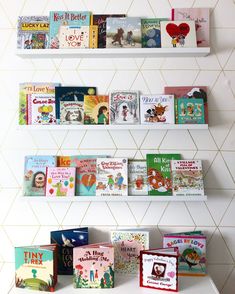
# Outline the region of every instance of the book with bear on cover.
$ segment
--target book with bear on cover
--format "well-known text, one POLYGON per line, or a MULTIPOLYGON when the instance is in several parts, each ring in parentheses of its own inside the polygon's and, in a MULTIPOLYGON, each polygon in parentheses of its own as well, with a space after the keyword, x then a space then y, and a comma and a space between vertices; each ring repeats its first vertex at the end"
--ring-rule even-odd
POLYGON ((128 160, 128 195, 132 196, 133 195, 148 195, 147 175, 147 167, 146 160, 128 160))
POLYGON ((84 124, 109 124, 109 96, 107 95, 85 95, 84 98, 84 124))
POLYGON ((98 243, 84 246, 77 247, 73 249, 73 282, 74 288, 97 288, 101 289, 112 288, 114 287, 114 249, 111 243, 98 243))
POLYGON ((204 109, 204 103, 203 99, 194 99, 181 98, 177 99, 177 108, 178 120, 178 124, 205 124, 204 109))
POLYGON ((58 274, 61 275, 72 275, 73 273, 73 248, 80 246, 87 245, 88 243, 88 229, 87 227, 83 227, 81 228, 76 228, 72 229, 60 230, 50 232, 51 243, 53 244, 57 244, 58 246, 58 274))

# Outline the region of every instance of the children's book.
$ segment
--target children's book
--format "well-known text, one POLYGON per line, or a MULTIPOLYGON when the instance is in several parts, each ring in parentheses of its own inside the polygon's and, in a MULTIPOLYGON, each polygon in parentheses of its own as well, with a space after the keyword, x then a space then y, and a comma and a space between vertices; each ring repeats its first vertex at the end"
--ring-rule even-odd
POLYGON ((18 19, 17 43, 17 48, 20 49, 44 49, 48 48, 49 40, 49 20, 48 16, 19 16, 18 19))
POLYGON ((117 231, 111 231, 111 241, 114 247, 115 259, 115 271, 120 273, 131 274, 137 274, 139 271, 139 267, 140 261, 139 263, 140 254, 141 250, 147 250, 149 247, 149 232, 142 230, 119 230, 117 231))
POLYGON ((98 48, 106 48, 106 20, 108 17, 112 17, 112 18, 116 17, 121 18, 121 17, 125 17, 125 14, 96 14, 91 16, 91 24, 99 26, 98 27, 98 48))
POLYGON ((162 123, 169 124, 174 124, 175 122, 175 117, 174 96, 172 95, 141 95, 140 98, 140 110, 141 124, 164 124, 162 123))
POLYGON ((205 124, 204 109, 204 103, 203 99, 196 99, 178 98, 177 101, 178 124, 205 124))
POLYGON ((108 288, 114 288, 114 249, 111 243, 98 243, 96 244, 92 244, 85 246, 73 248, 73 283, 75 288, 99 288, 103 289, 108 288))
POLYGON ((128 185, 127 180, 128 176, 127 169, 127 158, 97 158, 97 165, 96 172, 97 170, 96 179, 96 196, 127 196, 128 192, 128 185))
POLYGON ((171 170, 171 166, 170 164, 172 160, 181 159, 181 158, 180 154, 147 154, 146 158, 147 160, 147 165, 148 187, 148 195, 168 196, 172 195, 172 183, 171 170))
POLYGON ((129 160, 128 163, 128 195, 148 195, 147 175, 147 167, 146 160, 129 160))
POLYGON ((76 124, 83 124, 84 116, 84 105, 83 101, 60 101, 60 118, 59 122, 61 125, 76 124))
POLYGON ((137 91, 112 91, 110 94, 110 118, 111 124, 139 124, 140 119, 139 118, 139 92, 137 91))
POLYGON ((184 276, 202 276, 206 275, 206 237, 203 233, 199 231, 200 232, 187 232, 171 234, 165 234, 163 240, 163 247, 177 247, 179 251, 179 265, 178 269, 179 271, 179 275, 184 276))
POLYGON ((55 243, 58 245, 58 274, 61 275, 72 275, 73 273, 73 248, 80 246, 87 245, 88 243, 88 228, 86 227, 82 227, 84 228, 79 228, 63 230, 53 231, 50 233, 51 241, 52 244, 55 243))
POLYGON ((57 281, 57 244, 51 244, 53 245, 35 246, 15 247, 15 286, 22 289, 44 291, 50 292, 54 292, 57 281))
POLYGON ((162 248, 146 250, 141 251, 140 260, 140 287, 150 288, 154 289, 178 292, 178 249, 173 247, 167 248, 162 248))
POLYGON ((27 97, 27 124, 31 125, 56 124, 56 111, 55 106, 56 108, 55 99, 55 94, 28 94, 27 97))
POLYGON ((173 9, 172 10, 172 20, 180 21, 187 20, 195 21, 196 29, 197 46, 200 47, 209 47, 210 45, 210 35, 209 37, 210 29, 210 23, 209 25, 210 19, 210 13, 209 8, 175 8, 173 9))
POLYGON ((84 124, 109 124, 109 96, 105 95, 85 95, 84 98, 84 124))
POLYGON ((142 47, 145 48, 161 48, 161 37, 160 22, 162 21, 166 21, 169 19, 163 18, 143 18, 145 19, 141 19, 142 40, 142 47))
POLYGON ((25 156, 24 171, 23 196, 44 196, 45 194, 46 178, 46 168, 49 167, 55 167, 56 165, 56 156, 46 156, 41 155, 37 156, 25 156))
POLYGON ((161 21, 161 44, 162 48, 193 48, 197 47, 196 37, 195 22, 193 21, 161 21))
POLYGON ((59 43, 60 49, 74 49, 85 48, 89 48, 89 38, 90 30, 89 26, 78 26, 70 25, 72 26, 65 25, 61 25, 59 31, 59 43))
POLYGON ((98 25, 90 25, 89 38, 89 48, 98 48, 98 25))
POLYGON ((57 197, 66 196, 74 196, 75 194, 75 170, 77 170, 73 167, 47 167, 46 172, 46 196, 52 197, 59 196, 57 197))
POLYGON ((134 17, 112 18, 108 17, 106 20, 106 48, 142 48, 141 31, 141 18, 139 17, 134 17))
POLYGON ((172 185, 173 195, 176 196, 204 196, 203 172, 202 169, 202 161, 200 160, 172 160, 171 163, 172 185))
POLYGON ((62 26, 89 26, 90 24, 90 17, 91 13, 87 11, 50 11, 50 18, 49 16, 50 24, 50 28, 49 32, 50 40, 50 48, 53 49, 57 49, 61 48, 59 38, 60 40, 60 30, 62 26))

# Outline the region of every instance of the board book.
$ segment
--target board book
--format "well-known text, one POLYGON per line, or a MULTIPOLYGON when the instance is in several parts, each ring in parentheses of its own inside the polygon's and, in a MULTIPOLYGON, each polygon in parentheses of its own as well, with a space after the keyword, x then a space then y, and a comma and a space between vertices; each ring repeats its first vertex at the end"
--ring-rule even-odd
POLYGON ((128 160, 128 195, 132 196, 133 194, 134 196, 141 195, 148 195, 147 175, 147 167, 146 160, 128 160))
POLYGON ((84 98, 84 124, 109 124, 109 96, 105 95, 85 95, 84 98))
POLYGON ((61 25, 59 31, 59 43, 60 49, 72 49, 89 48, 90 32, 90 27, 88 26, 77 26, 73 25, 69 26, 67 25, 61 25))
POLYGON ((194 99, 180 98, 178 99, 177 99, 178 119, 178 124, 205 124, 204 109, 204 103, 203 99, 194 99))

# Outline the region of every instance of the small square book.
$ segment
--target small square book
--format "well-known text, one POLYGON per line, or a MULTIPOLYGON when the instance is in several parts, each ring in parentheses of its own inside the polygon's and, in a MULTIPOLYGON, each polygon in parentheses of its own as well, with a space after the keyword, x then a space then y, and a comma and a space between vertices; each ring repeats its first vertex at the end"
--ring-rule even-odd
POLYGON ((177 99, 177 108, 178 120, 178 124, 205 124, 204 106, 204 102, 203 99, 194 99, 181 98, 177 99))

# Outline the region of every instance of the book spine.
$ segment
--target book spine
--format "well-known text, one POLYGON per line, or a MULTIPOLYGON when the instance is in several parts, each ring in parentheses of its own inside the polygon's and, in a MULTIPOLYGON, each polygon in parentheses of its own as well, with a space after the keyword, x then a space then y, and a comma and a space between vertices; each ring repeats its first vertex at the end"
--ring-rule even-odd
POLYGON ((171 20, 174 21, 175 19, 175 9, 172 9, 171 14, 171 20))
POLYGON ((32 95, 28 94, 26 96, 26 124, 32 124, 32 109, 31 96, 32 95))
POLYGON ((91 25, 90 28, 90 33, 89 44, 89 48, 98 48, 98 25, 91 25))

